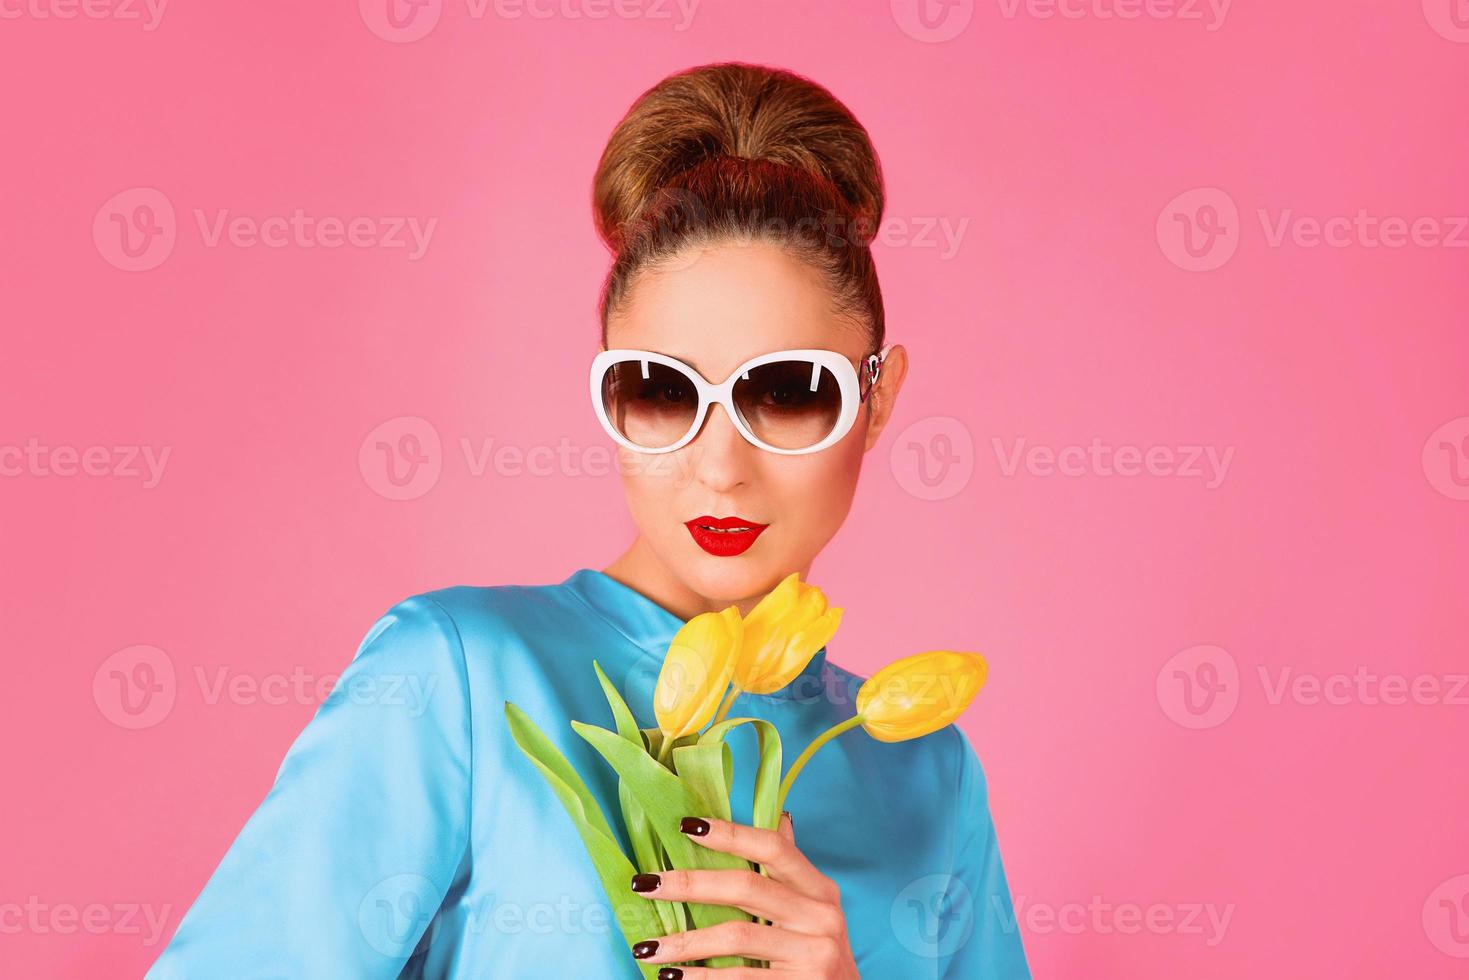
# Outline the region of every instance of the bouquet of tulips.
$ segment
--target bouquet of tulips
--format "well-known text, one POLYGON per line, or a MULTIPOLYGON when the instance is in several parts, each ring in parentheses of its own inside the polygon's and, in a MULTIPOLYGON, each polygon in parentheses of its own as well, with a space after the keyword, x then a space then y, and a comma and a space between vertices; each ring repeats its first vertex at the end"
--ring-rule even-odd
MULTIPOLYGON (((724 737, 737 726, 749 724, 756 730, 759 760, 753 788, 752 824, 763 829, 776 830, 784 802, 797 776, 815 752, 834 737, 859 726, 881 742, 897 742, 924 736, 949 724, 965 710, 986 678, 986 662, 980 654, 943 651, 922 652, 887 665, 860 686, 854 715, 817 736, 783 775, 780 735, 769 721, 748 717, 726 717, 740 691, 766 695, 787 686, 834 635, 843 610, 829 607, 823 592, 791 573, 744 618, 734 605, 688 619, 671 641, 654 690, 655 727, 640 728, 621 695, 594 660, 593 666, 611 709, 615 731, 572 719, 571 726, 618 774, 621 817, 634 854, 626 855, 600 806, 571 764, 520 708, 507 700, 504 708, 514 741, 542 773, 578 829, 628 943, 753 916, 733 906, 651 900, 631 894, 628 883, 634 874, 679 869, 764 870, 734 855, 702 847, 679 830, 681 817, 702 816, 731 820, 732 758, 724 737)), ((713 967, 769 965, 741 957, 725 956, 694 964, 713 967)), ((639 963, 645 977, 656 978, 657 965, 639 963)))

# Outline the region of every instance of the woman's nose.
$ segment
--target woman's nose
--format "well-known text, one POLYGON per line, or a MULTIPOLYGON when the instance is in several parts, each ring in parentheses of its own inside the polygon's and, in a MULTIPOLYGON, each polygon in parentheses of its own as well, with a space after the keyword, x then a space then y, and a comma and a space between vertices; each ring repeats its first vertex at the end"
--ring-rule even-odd
POLYGON ((743 437, 722 405, 716 404, 711 406, 700 430, 685 449, 691 456, 690 469, 697 481, 713 491, 725 492, 747 481, 753 460, 752 454, 760 451, 743 437))

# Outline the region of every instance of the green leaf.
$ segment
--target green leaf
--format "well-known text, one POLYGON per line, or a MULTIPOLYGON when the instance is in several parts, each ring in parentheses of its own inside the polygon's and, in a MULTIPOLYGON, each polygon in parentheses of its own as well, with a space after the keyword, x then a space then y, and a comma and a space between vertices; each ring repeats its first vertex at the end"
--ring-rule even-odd
MULTIPOLYGON (((624 854, 599 805, 575 770, 553 743, 517 705, 505 701, 506 720, 516 744, 540 771, 572 819, 598 875, 629 950, 634 942, 668 933, 660 931, 661 922, 651 903, 630 890, 630 880, 636 870, 624 854)), ((655 980, 659 966, 637 962, 641 975, 649 980, 655 980)))
MULTIPOLYGON (((682 816, 714 816, 697 793, 648 754, 612 732, 574 720, 572 728, 605 758, 630 789, 647 814, 675 869, 751 870, 751 863, 735 855, 700 846, 678 830, 682 816)), ((703 928, 734 920, 752 921, 749 913, 732 906, 691 902, 687 906, 697 928, 703 928)), ((707 965, 717 967, 746 965, 743 956, 711 958, 707 965)))
MULTIPOLYGON (((619 780, 619 798, 628 834, 634 850, 636 870, 642 872, 659 872, 667 869, 662 850, 646 814, 633 796, 627 785, 619 780)), ((675 906, 680 904, 661 899, 653 899, 652 903, 663 928, 662 935, 683 931, 683 917, 675 906)))
POLYGON ((615 725, 619 735, 637 744, 641 744, 641 739, 635 718, 615 686, 608 678, 598 663, 594 659, 593 666, 605 696, 612 711, 615 725))
MULTIPOLYGON (((640 729, 645 745, 646 753, 655 760, 662 745, 664 735, 658 727, 640 729)), ((674 749, 687 745, 697 744, 700 736, 695 732, 681 736, 674 741, 674 749)))
MULTIPOLYGON (((625 782, 619 780, 619 802, 638 871, 654 872, 665 870, 662 860, 662 852, 647 816, 625 782)), ((634 716, 619 692, 594 659, 593 666, 611 710, 617 730, 621 736, 643 751, 645 743, 634 716)), ((655 898, 653 904, 663 928, 661 935, 682 931, 682 916, 674 907, 675 903, 655 898)))
POLYGON ((727 718, 707 729, 700 738, 700 744, 722 743, 729 730, 743 724, 755 725, 758 740, 759 762, 754 786, 752 810, 752 826, 769 830, 778 830, 780 819, 780 807, 779 788, 781 780, 782 748, 779 732, 770 721, 751 717, 727 718))
MULTIPOLYGON (((730 731, 742 724, 752 724, 756 728, 759 759, 753 794, 752 809, 752 826, 769 830, 778 830, 780 818, 780 784, 782 777, 782 744, 778 730, 767 720, 750 717, 737 717, 727 719, 708 728, 700 738, 701 744, 725 744, 724 739, 730 731)), ((768 877, 767 868, 757 865, 760 874, 768 877)), ((756 961, 756 966, 769 966, 762 961, 756 961)), ((768 924, 768 920, 761 919, 756 920, 768 924)))
POLYGON ((726 821, 731 821, 730 795, 733 771, 732 757, 728 746, 722 742, 676 747, 673 752, 676 775, 703 801, 704 812, 726 821))

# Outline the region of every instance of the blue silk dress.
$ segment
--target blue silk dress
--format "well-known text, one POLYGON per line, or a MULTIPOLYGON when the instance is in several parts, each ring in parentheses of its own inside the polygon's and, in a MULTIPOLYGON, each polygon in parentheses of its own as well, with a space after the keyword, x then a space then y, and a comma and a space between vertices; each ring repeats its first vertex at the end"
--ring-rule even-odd
MULTIPOLYGON (((620 688, 641 726, 653 726, 652 691, 668 644, 684 620, 601 571, 583 567, 558 584, 455 587, 413 596, 393 606, 372 626, 333 690, 286 753, 272 787, 239 833, 146 977, 150 980, 413 978, 639 978, 627 942, 655 937, 622 937, 581 839, 545 780, 509 737, 502 705, 513 700, 559 745, 620 831, 617 784, 610 768, 566 723, 573 718, 612 728, 611 715, 591 664, 594 658, 620 688)), ((858 969, 866 980, 1011 980, 1029 977, 987 801, 984 773, 966 735, 953 725, 910 743, 881 743, 858 729, 836 738, 813 757, 787 799, 798 845, 820 870, 838 883, 858 969)), ((786 766, 819 732, 850 716, 861 678, 829 662, 824 648, 789 686, 768 696, 741 694, 730 714, 772 721, 781 734, 786 766)), ((728 739, 735 762, 733 819, 749 823, 756 743, 752 726, 739 726, 728 739)))

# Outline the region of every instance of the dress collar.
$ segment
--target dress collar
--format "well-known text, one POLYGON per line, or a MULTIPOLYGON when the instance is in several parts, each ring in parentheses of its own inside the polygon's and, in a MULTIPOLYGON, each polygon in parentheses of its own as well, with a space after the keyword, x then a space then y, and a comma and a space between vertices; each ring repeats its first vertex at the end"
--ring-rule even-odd
MULTIPOLYGON (((674 637, 686 621, 631 587, 595 569, 581 567, 559 584, 569 590, 626 637, 656 663, 661 664, 674 637)), ((765 698, 796 701, 816 700, 822 696, 827 649, 824 645, 811 659, 802 672, 785 687, 766 695, 740 694, 741 698, 765 698)))

